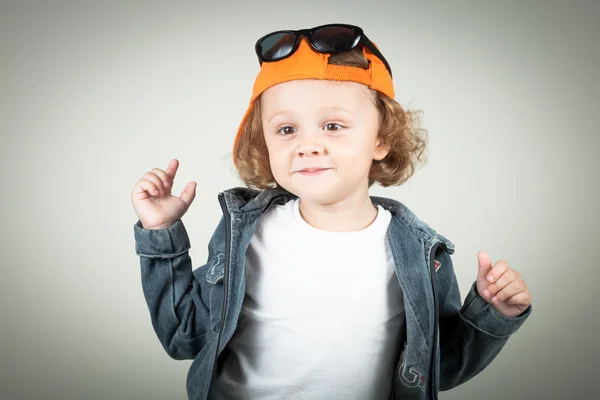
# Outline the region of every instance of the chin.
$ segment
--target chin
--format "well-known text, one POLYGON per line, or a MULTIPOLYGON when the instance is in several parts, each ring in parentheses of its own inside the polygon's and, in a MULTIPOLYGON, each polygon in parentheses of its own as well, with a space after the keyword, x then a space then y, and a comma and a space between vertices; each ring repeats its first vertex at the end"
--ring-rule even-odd
POLYGON ((343 198, 343 194, 338 190, 331 187, 327 189, 324 188, 319 185, 314 185, 311 187, 293 187, 292 190, 287 189, 289 191, 297 196, 301 199, 308 203, 322 204, 323 205, 335 203, 343 198))
POLYGON ((301 199, 307 202, 324 205, 331 204, 341 201, 352 192, 352 186, 345 184, 338 179, 331 179, 331 177, 323 177, 307 178, 303 177, 299 179, 291 178, 286 176, 287 179, 276 179, 280 186, 289 192, 295 195, 301 199))

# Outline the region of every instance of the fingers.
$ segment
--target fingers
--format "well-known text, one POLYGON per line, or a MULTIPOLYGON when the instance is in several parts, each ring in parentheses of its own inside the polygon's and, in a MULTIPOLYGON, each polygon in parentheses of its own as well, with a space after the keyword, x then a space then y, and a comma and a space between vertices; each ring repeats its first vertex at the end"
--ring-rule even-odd
POLYGON ((523 311, 531 304, 531 297, 529 292, 527 291, 522 291, 505 300, 506 303, 512 305, 519 306, 523 306, 519 308, 523 311))
POLYGON ((516 279, 511 281, 495 293, 492 298, 491 298, 493 302, 497 304, 522 292, 525 290, 525 285, 523 281, 519 279, 516 279))
POLYGON ((486 277, 488 273, 492 268, 492 263, 490 258, 486 251, 479 251, 478 254, 478 281, 482 281, 486 280, 486 277))
MULTIPOLYGON (((508 269, 498 278, 484 290, 483 295, 488 298, 494 300, 494 296, 499 296, 501 291, 502 291, 506 288, 509 293, 512 289, 512 285, 509 289, 508 286, 519 279, 522 282, 520 274, 514 270, 508 269)), ((503 294, 500 300, 501 301, 515 294, 516 292, 511 294, 508 296, 503 294)))
POLYGON ((164 171, 158 168, 153 168, 150 172, 150 173, 154 173, 161 181, 163 187, 163 191, 166 193, 170 193, 170 191, 173 185, 172 184, 173 178, 172 178, 164 171))
POLYGON ((176 172, 178 168, 179 164, 178 160, 176 159, 172 159, 165 170, 166 175, 169 177, 171 181, 175 178, 176 172))
POLYGON ((493 268, 489 271, 485 277, 485 280, 492 283, 497 282, 497 279, 502 276, 505 272, 509 270, 510 268, 507 262, 502 260, 501 260, 497 262, 496 263, 493 268))
POLYGON ((187 207, 189 207, 194 199, 195 197, 196 182, 189 182, 184 189, 182 193, 179 198, 185 203, 187 207))
MULTIPOLYGON (((164 171, 158 168, 154 168, 144 174, 139 182, 138 186, 142 191, 146 191, 152 196, 162 196, 165 194, 170 194, 173 184, 173 180, 179 165, 178 159, 172 159, 164 171)), ((192 187, 191 192, 195 191, 192 187)), ((138 195, 140 192, 138 189, 138 195)))
POLYGON ((152 172, 147 172, 143 175, 142 179, 152 182, 159 193, 161 196, 164 192, 164 187, 163 182, 159 176, 154 172, 157 169, 153 169, 152 172))
POLYGON ((162 191, 169 194, 173 186, 173 181, 175 177, 179 164, 178 159, 172 159, 169 163, 167 167, 164 171, 158 168, 154 168, 150 171, 159 177, 162 183, 162 191))
MULTIPOLYGON (((527 309, 531 301, 529 291, 525 282, 517 271, 513 270, 506 261, 501 260, 492 265, 489 255, 483 251, 478 252, 478 261, 479 265, 477 283, 477 290, 480 295, 486 299, 489 303, 498 304, 506 309, 505 305, 510 305, 522 312, 527 309)), ((508 315, 505 311, 500 311, 508 315)))
MULTIPOLYGON (((137 190, 136 189, 136 194, 138 194, 146 192, 152 196, 158 196, 161 194, 160 193, 156 186, 154 182, 146 179, 141 179, 136 186, 137 190)), ((145 198, 145 194, 144 196, 138 198, 145 198)))

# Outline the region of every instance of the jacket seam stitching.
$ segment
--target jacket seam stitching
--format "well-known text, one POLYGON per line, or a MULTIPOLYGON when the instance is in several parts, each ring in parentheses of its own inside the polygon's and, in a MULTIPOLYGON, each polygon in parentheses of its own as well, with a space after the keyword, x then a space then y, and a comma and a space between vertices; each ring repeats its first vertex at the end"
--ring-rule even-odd
POLYGON ((492 337, 499 339, 505 339, 511 336, 509 334, 503 336, 495 335, 485 330, 484 330, 476 325, 471 321, 465 317, 461 314, 459 314, 460 318, 466 323, 481 332, 492 337))
POLYGON ((182 255, 190 249, 188 248, 176 253, 160 254, 140 253, 141 252, 136 253, 138 256, 150 258, 160 258, 165 259, 174 258, 178 256, 182 255))

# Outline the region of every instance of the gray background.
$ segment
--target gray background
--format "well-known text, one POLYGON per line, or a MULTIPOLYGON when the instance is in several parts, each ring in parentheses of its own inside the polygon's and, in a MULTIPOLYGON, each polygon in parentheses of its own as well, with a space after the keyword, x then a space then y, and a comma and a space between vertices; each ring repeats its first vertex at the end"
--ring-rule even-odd
POLYGON ((378 1, 360 2, 338 1, 172 2, 35 2, 14 0, 0 5, 0 156, 2 179, 2 274, 0 280, 0 398, 6 399, 184 399, 188 361, 174 361, 166 355, 153 332, 141 287, 139 261, 134 250, 133 224, 136 220, 129 194, 144 172, 154 167, 165 168, 171 157, 181 160, 174 191, 178 194, 191 179, 199 182, 197 198, 183 219, 192 241, 191 255, 196 268, 205 262, 206 244, 221 215, 216 193, 239 184, 230 156, 234 133, 246 108, 258 67, 253 48, 256 38, 272 30, 309 27, 332 22, 357 23, 379 45, 394 70, 397 100, 407 108, 424 110, 423 123, 430 136, 430 162, 405 185, 397 188, 373 188, 372 193, 398 199, 457 246, 454 260, 463 297, 477 274, 477 250, 487 250, 494 261, 504 259, 524 276, 533 295, 534 313, 491 365, 476 378, 439 397, 445 399, 499 399, 566 398, 592 391, 598 372, 598 210, 599 134, 600 7, 596 1, 378 1))

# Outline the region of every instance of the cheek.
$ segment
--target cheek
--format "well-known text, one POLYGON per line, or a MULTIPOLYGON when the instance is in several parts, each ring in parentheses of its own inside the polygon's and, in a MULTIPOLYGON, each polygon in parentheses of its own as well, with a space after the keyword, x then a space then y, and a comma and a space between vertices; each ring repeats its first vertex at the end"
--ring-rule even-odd
POLYGON ((270 156, 270 162, 273 168, 279 168, 282 166, 283 162, 280 152, 275 152, 274 154, 270 156))
POLYGON ((374 149, 374 144, 367 140, 356 138, 352 138, 355 140, 348 140, 343 142, 339 142, 333 145, 332 149, 333 149, 332 153, 339 157, 351 162, 355 162, 366 159, 371 160, 371 155, 374 149))
POLYGON ((270 142, 266 142, 269 153, 274 155, 272 157, 282 160, 288 157, 291 152, 293 152, 293 145, 291 142, 274 140, 270 142))
POLYGON ((275 174, 282 170, 287 169, 289 162, 288 151, 284 148, 274 146, 268 149, 269 153, 269 159, 271 168, 274 174, 275 174))
POLYGON ((265 144, 269 155, 272 160, 279 154, 280 150, 277 143, 276 143, 271 140, 265 140, 265 144))

